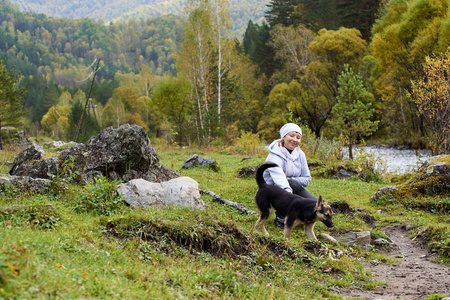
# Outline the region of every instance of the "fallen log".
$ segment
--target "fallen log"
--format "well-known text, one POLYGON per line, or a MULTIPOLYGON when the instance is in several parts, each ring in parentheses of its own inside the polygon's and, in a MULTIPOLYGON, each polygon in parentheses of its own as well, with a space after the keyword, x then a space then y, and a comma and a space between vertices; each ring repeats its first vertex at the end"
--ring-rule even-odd
POLYGON ((231 201, 223 198, 213 192, 205 190, 200 189, 200 193, 209 195, 213 197, 215 201, 219 202, 220 203, 229 205, 233 207, 234 207, 240 211, 247 214, 257 214, 256 212, 246 208, 246 207, 236 202, 231 201))

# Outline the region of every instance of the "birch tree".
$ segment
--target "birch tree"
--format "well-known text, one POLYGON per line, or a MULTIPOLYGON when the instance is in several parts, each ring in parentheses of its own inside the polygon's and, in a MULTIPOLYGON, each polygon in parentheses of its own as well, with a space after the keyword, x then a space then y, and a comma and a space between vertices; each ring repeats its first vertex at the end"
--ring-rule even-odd
POLYGON ((227 70, 230 66, 229 58, 231 53, 227 37, 230 27, 230 23, 228 15, 228 0, 189 0, 185 10, 187 15, 186 23, 184 27, 183 38, 180 48, 177 64, 179 75, 187 77, 191 81, 193 90, 191 97, 192 111, 195 111, 195 119, 197 138, 199 142, 210 141, 216 127, 220 127, 223 104, 223 79, 227 70))
POLYGON ((450 147, 449 143, 450 133, 450 47, 445 54, 439 57, 426 57, 424 65, 425 77, 418 80, 412 81, 412 89, 411 96, 418 108, 418 114, 423 116, 430 127, 432 132, 430 140, 431 149, 435 155, 445 153, 450 147))

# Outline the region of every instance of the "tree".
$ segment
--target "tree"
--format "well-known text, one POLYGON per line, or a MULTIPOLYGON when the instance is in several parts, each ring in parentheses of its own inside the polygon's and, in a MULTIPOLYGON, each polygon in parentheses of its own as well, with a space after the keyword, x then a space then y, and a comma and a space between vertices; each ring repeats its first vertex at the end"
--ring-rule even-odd
POLYGON ((271 37, 270 32, 270 28, 268 24, 264 22, 260 25, 254 23, 250 20, 243 38, 243 45, 245 54, 248 54, 252 61, 259 66, 261 73, 265 74, 269 78, 271 77, 275 69, 275 65, 274 56, 275 56, 273 47, 269 43, 271 37))
POLYGON ((366 41, 362 39, 360 32, 356 29, 352 29, 341 27, 338 31, 322 29, 310 44, 309 49, 314 59, 308 66, 306 76, 311 78, 311 81, 315 82, 319 81, 322 85, 321 92, 332 104, 336 103, 336 99, 338 92, 338 79, 343 70, 346 63, 353 69, 357 71, 367 53, 367 45, 366 41))
POLYGON ((409 1, 397 0, 390 1, 384 1, 380 16, 375 23, 372 29, 372 40, 370 47, 371 53, 378 61, 377 79, 375 84, 383 102, 383 125, 400 140, 415 134, 425 135, 422 119, 417 117, 417 108, 414 102, 406 96, 411 90, 411 82, 418 80, 424 76, 423 64, 426 56, 438 55, 446 51, 450 41, 450 17, 449 2, 445 0, 413 0, 409 1))
POLYGON ((285 70, 288 75, 287 81, 294 79, 305 73, 305 69, 312 60, 311 54, 309 50, 309 46, 315 36, 314 32, 313 32, 302 25, 285 27, 279 24, 277 24, 271 31, 272 40, 271 44, 275 51, 275 58, 276 58, 283 62, 283 70, 285 70))
POLYGON ((282 24, 284 26, 289 26, 298 24, 300 22, 299 18, 295 18, 295 10, 296 6, 300 3, 300 0, 273 0, 266 6, 270 9, 266 13, 266 19, 271 27, 272 27, 278 24, 282 24))
POLYGON ((449 139, 450 137, 450 47, 444 55, 435 57, 426 57, 424 67, 425 77, 421 79, 412 82, 412 88, 411 97, 418 107, 418 114, 424 117, 431 129, 432 133, 430 140, 430 144, 434 155, 442 154, 450 149, 449 139))
POLYGON ((1 131, 2 127, 7 126, 22 126, 22 122, 20 118, 23 114, 22 109, 22 105, 23 101, 22 92, 17 86, 17 75, 14 74, 14 70, 8 70, 5 65, 4 61, 0 59, 0 150, 3 150, 3 136, 1 131))
POLYGON ((348 142, 349 150, 349 158, 353 159, 352 147, 358 138, 372 134, 377 129, 379 121, 373 121, 371 120, 376 110, 372 107, 373 94, 367 92, 363 85, 361 76, 354 74, 352 69, 347 65, 338 80, 339 88, 339 94, 337 98, 338 102, 332 109, 332 116, 330 120, 330 126, 348 142))
POLYGON ((212 25, 212 9, 209 0, 191 0, 187 8, 188 18, 184 30, 178 62, 178 70, 180 75, 184 76, 190 80, 194 89, 191 97, 193 107, 195 107, 195 117, 197 137, 198 141, 206 140, 210 140, 210 132, 205 119, 211 107, 211 99, 210 95, 211 83, 211 75, 210 73, 215 41, 214 34, 214 28, 212 25))
POLYGON ((69 125, 68 121, 68 117, 70 113, 70 106, 68 105, 64 106, 56 105, 51 107, 48 111, 43 117, 41 121, 42 128, 54 138, 59 140, 63 139, 68 131, 68 127, 69 125))
POLYGON ((186 144, 190 145, 189 130, 189 124, 187 123, 189 116, 189 97, 192 88, 189 80, 185 78, 180 78, 170 77, 161 79, 158 86, 153 93, 152 98, 156 105, 169 121, 175 130, 177 142, 181 145, 186 144))

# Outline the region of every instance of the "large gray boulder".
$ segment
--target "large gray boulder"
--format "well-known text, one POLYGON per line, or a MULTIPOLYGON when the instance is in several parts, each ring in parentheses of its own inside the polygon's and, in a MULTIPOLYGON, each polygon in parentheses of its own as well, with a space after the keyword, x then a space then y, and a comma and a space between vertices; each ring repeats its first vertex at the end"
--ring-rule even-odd
POLYGON ((16 158, 10 171, 10 175, 25 176, 36 178, 52 179, 56 177, 67 177, 80 183, 92 182, 94 178, 104 176, 111 180, 119 179, 125 182, 139 177, 149 181, 157 182, 166 181, 179 176, 177 173, 160 165, 157 151, 152 147, 149 139, 144 129, 137 125, 125 124, 116 129, 109 127, 104 130, 97 136, 92 137, 86 144, 76 144, 57 155, 47 158, 43 158, 42 149, 33 145, 21 152, 16 158))
POLYGON ((7 190, 10 186, 14 187, 19 190, 24 192, 39 193, 47 193, 51 191, 52 187, 52 181, 48 179, 36 178, 32 178, 28 176, 18 176, 0 175, 0 190, 7 190))
POLYGON ((143 179, 134 179, 122 184, 117 187, 117 192, 121 194, 125 202, 131 206, 137 208, 148 208, 152 206, 176 206, 189 207, 197 209, 204 209, 205 204, 201 198, 198 185, 196 181, 188 177, 179 177, 169 181, 158 183, 149 182, 143 179))

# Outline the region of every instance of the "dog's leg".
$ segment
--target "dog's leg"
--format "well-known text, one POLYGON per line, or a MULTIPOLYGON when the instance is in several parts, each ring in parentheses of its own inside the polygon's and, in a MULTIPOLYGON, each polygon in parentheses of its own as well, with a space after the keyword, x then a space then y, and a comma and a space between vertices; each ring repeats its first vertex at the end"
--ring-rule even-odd
POLYGON ((293 229, 293 227, 289 227, 285 224, 284 232, 284 236, 287 240, 290 239, 291 234, 293 229))
POLYGON ((261 231, 262 231, 264 235, 268 236, 270 235, 266 229, 265 227, 265 223, 269 218, 272 214, 273 210, 273 208, 271 208, 269 209, 269 213, 266 218, 266 216, 263 217, 261 214, 260 221, 260 225, 261 231))
POLYGON ((306 224, 304 225, 305 229, 305 232, 308 238, 315 240, 317 240, 317 239, 314 233, 314 228, 315 222, 313 223, 306 224))
POLYGON ((262 232, 263 232, 264 235, 268 236, 270 235, 266 229, 265 227, 265 223, 267 220, 268 219, 265 219, 261 220, 261 227, 260 227, 262 232))
POLYGON ((269 234, 266 229, 265 226, 265 222, 268 220, 261 217, 260 216, 258 220, 255 224, 253 228, 250 233, 252 235, 254 231, 255 228, 259 228, 262 232, 264 235, 269 236, 269 234))
POLYGON ((292 223, 291 222, 290 220, 287 220, 291 217, 292 219, 292 216, 289 217, 286 217, 285 222, 284 238, 289 239, 291 235, 293 229, 299 226, 304 224, 303 222, 296 218, 296 216, 294 216, 294 220, 293 224, 289 226, 288 224, 292 223))

